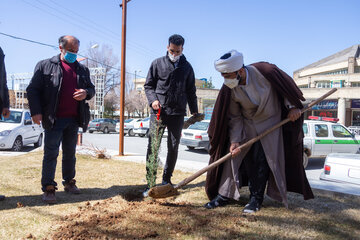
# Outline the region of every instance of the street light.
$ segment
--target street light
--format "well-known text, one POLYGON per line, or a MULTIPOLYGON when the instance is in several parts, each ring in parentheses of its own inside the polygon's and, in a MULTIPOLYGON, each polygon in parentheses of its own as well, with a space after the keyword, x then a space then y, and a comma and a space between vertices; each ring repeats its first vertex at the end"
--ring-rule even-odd
MULTIPOLYGON (((81 58, 77 58, 78 63, 79 62, 85 60, 86 60, 86 65, 88 68, 88 58, 81 55, 81 52, 77 54, 80 56, 81 56, 81 58)), ((94 44, 90 47, 90 49, 94 49, 99 47, 99 44, 96 43, 94 44)))
POLYGON ((137 78, 137 73, 140 73, 142 71, 140 70, 135 70, 135 76, 134 74, 135 82, 134 80, 135 84, 135 90, 137 90, 136 80, 137 78))

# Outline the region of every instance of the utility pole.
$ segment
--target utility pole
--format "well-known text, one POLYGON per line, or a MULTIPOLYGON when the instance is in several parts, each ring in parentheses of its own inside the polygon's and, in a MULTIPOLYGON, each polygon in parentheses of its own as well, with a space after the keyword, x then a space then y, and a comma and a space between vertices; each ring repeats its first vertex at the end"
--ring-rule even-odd
POLYGON ((125 68, 126 50, 126 20, 127 2, 131 0, 122 0, 122 4, 119 5, 122 9, 122 27, 121 48, 121 73, 120 94, 120 118, 119 139, 119 156, 123 156, 124 154, 124 119, 125 87, 125 82, 126 72, 125 68))

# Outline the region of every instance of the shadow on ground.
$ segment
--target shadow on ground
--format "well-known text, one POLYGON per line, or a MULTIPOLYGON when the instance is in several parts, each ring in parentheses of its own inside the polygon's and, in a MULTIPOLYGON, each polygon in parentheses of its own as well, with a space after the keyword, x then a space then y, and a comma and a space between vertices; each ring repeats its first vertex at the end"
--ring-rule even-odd
MULTIPOLYGON (((127 201, 142 201, 143 199, 142 193, 146 187, 145 185, 128 185, 124 186, 112 186, 109 188, 81 188, 81 194, 77 195, 70 194, 64 191, 57 191, 56 194, 57 201, 57 205, 62 204, 82 202, 107 199, 119 195, 127 201)), ((46 206, 47 204, 42 201, 42 192, 38 195, 11 196, 10 196, 0 203, 0 210, 15 209, 13 208, 23 207, 46 206)), ((189 184, 183 188, 189 191, 189 189, 204 186, 205 182, 193 184, 189 184)))

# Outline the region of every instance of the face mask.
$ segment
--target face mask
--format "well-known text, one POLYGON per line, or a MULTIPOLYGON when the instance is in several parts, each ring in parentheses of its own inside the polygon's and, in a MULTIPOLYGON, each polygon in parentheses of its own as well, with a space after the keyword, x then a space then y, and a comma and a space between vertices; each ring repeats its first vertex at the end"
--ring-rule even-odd
POLYGON ((173 62, 177 62, 180 58, 181 55, 175 56, 170 53, 168 53, 168 55, 171 61, 173 62))
POLYGON ((238 87, 239 81, 237 78, 232 79, 229 79, 225 78, 224 80, 224 84, 231 89, 236 87, 237 85, 238 87))
POLYGON ((69 63, 74 63, 76 61, 77 55, 76 53, 71 53, 73 52, 66 51, 66 54, 64 56, 65 61, 69 63))

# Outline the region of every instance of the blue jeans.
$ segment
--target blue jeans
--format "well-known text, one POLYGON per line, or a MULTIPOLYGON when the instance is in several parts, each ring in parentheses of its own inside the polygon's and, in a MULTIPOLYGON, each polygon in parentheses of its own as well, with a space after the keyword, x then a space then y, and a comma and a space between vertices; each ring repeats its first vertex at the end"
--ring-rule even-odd
POLYGON ((57 183, 54 181, 56 168, 57 163, 57 159, 59 152, 60 143, 62 143, 62 149, 63 153, 62 162, 62 168, 63 184, 67 183, 75 177, 75 166, 76 160, 75 156, 77 139, 78 129, 78 122, 73 118, 60 118, 56 120, 56 121, 52 129, 48 130, 45 130, 44 149, 44 154, 42 168, 42 177, 41 182, 42 186, 42 190, 45 191, 46 186, 50 185, 57 186, 57 183))

